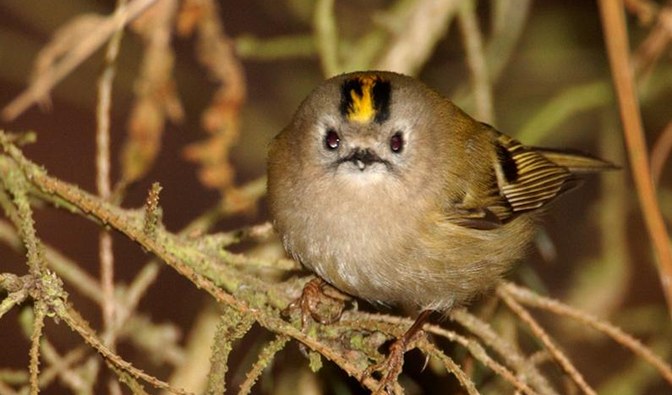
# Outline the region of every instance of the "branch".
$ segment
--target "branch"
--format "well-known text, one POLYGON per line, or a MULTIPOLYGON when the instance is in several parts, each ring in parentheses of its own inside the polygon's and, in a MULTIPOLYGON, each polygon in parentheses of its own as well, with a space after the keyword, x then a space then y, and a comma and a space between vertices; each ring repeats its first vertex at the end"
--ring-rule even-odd
POLYGON ((657 259, 659 275, 669 312, 672 318, 672 245, 661 212, 655 188, 653 181, 638 101, 633 80, 633 72, 631 68, 625 17, 621 1, 615 0, 600 0, 599 2, 608 54, 620 109, 621 117, 623 124, 625 140, 635 184, 645 222, 657 259))
POLYGON ((97 25, 96 29, 83 37, 75 46, 70 49, 61 61, 47 72, 41 74, 32 82, 30 86, 2 110, 2 118, 7 122, 15 119, 32 105, 41 100, 48 94, 51 89, 98 49, 116 32, 119 27, 127 24, 142 13, 158 0, 135 0, 118 12, 107 18, 97 25))

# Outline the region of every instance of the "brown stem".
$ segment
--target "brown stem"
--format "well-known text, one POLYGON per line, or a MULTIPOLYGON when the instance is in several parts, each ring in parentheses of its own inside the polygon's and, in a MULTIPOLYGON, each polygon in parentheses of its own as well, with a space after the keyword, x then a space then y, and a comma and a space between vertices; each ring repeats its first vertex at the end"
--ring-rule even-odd
POLYGON ((613 81, 615 86, 624 130, 625 141, 634 180, 646 226, 657 258, 659 275, 670 315, 672 316, 672 252, 666 227, 662 218, 650 168, 643 128, 633 78, 633 72, 630 66, 629 47, 624 12, 621 1, 615 0, 600 0, 599 4, 607 49, 611 68, 613 81))

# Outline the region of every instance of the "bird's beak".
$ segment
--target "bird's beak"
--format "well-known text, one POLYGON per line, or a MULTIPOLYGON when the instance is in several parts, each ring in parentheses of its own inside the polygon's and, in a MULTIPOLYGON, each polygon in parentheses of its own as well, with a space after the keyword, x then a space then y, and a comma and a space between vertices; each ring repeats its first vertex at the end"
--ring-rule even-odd
POLYGON ((383 162, 383 160, 373 151, 369 149, 362 149, 358 148, 354 150, 350 154, 341 160, 344 161, 350 161, 354 163, 361 172, 369 165, 376 162, 383 162))

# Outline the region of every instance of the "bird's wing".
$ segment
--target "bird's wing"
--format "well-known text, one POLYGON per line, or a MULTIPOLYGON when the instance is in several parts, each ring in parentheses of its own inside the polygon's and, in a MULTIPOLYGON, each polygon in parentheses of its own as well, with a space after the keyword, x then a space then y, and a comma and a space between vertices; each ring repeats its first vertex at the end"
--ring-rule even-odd
POLYGON ((522 213, 541 208, 559 195, 577 185, 578 180, 568 168, 552 161, 544 156, 540 150, 523 145, 514 139, 492 129, 496 153, 491 170, 493 184, 491 188, 478 191, 477 197, 467 195, 464 202, 452 205, 446 211, 446 220, 456 224, 475 229, 490 229, 498 227, 522 213))
POLYGON ((506 204, 510 206, 513 214, 540 208, 564 192, 573 188, 576 184, 577 179, 567 167, 559 165, 548 159, 539 151, 534 148, 527 147, 515 140, 503 134, 499 134, 496 140, 497 160, 495 167, 499 192, 506 204))

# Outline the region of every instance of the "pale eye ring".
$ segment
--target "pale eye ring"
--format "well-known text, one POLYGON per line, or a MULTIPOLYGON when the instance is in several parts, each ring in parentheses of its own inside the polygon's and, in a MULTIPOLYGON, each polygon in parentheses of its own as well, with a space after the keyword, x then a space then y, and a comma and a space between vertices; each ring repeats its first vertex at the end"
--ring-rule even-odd
POLYGON ((338 148, 340 144, 340 137, 336 130, 335 130, 331 128, 327 130, 327 131, 324 138, 324 142, 325 146, 327 149, 332 151, 338 149, 338 148))
POLYGON ((394 153, 401 153, 404 147, 404 141, 402 133, 399 131, 390 137, 389 146, 390 144, 390 150, 394 153))

